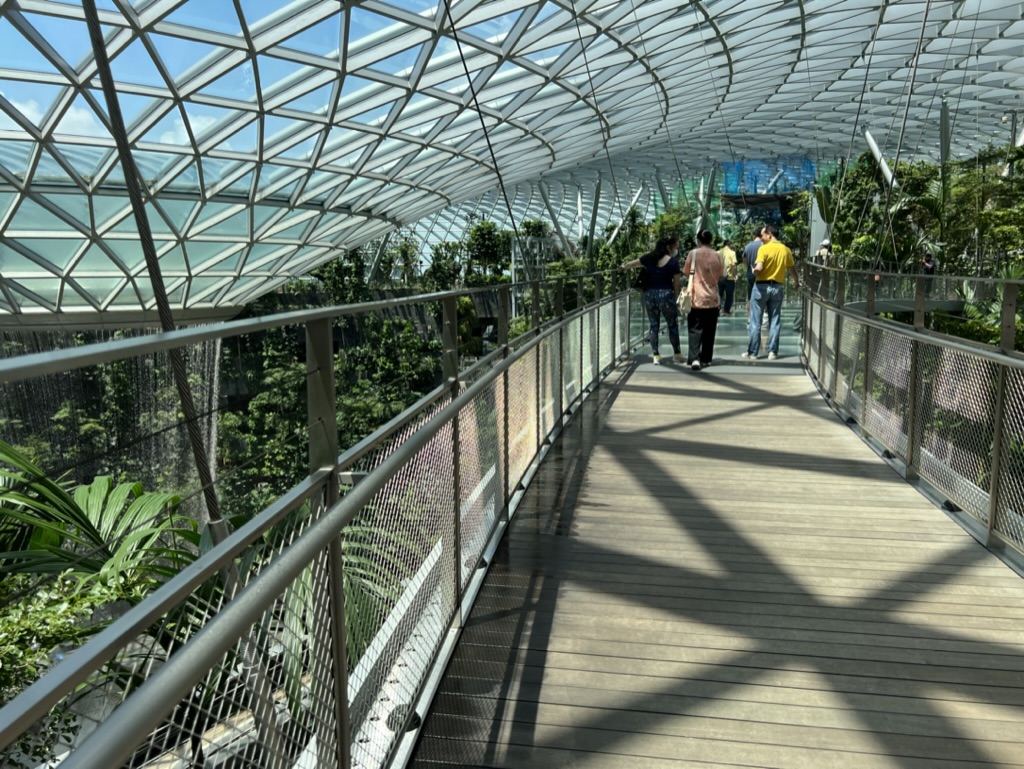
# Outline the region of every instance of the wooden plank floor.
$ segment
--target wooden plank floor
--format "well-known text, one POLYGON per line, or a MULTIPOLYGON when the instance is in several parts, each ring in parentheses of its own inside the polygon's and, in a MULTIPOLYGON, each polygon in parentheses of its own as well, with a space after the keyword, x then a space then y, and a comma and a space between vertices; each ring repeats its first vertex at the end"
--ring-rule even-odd
POLYGON ((832 413, 793 360, 788 366, 716 366, 701 372, 643 364, 612 377, 580 413, 543 465, 495 561, 424 727, 412 767, 614 768, 767 767, 931 769, 1024 766, 1024 581, 898 476, 832 413))

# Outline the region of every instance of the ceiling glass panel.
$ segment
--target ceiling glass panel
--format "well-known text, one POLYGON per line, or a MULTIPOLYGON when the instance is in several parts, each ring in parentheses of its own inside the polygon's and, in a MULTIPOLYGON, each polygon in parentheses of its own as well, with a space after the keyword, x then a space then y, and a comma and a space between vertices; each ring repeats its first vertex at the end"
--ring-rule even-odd
MULTIPOLYGON (((740 162, 791 154, 817 169, 844 158, 868 121, 879 145, 895 153, 906 113, 901 159, 932 156, 938 137, 937 105, 945 97, 954 116, 954 154, 969 153, 1007 135, 1002 114, 1024 108, 1024 30, 1019 3, 997 0, 911 2, 907 0, 750 0, 713 0, 699 8, 666 0, 578 0, 574 3, 462 0, 454 4, 458 44, 435 0, 384 0, 344 5, 334 0, 241 0, 239 6, 202 0, 132 1, 139 14, 123 16, 114 0, 102 0, 131 36, 105 28, 107 40, 129 45, 111 53, 113 74, 141 177, 148 190, 147 212, 163 261, 178 277, 167 283, 177 306, 243 302, 328 258, 402 224, 458 237, 469 213, 504 219, 506 195, 516 218, 549 218, 536 186, 542 175, 565 229, 579 228, 578 195, 589 212, 592 183, 602 178, 599 215, 613 219, 639 190, 638 205, 647 206, 661 166, 693 179, 713 164, 736 168, 740 162), (492 150, 508 189, 498 195, 492 150), (235 284, 234 271, 260 273, 235 284)), ((151 301, 135 226, 96 77, 80 84, 77 73, 94 71, 80 4, 35 0, 0 4, 0 211, 0 275, 26 307, 85 313, 93 302, 124 310, 151 301), (138 290, 118 282, 121 268, 87 235, 99 240, 137 273, 138 290), (44 274, 47 264, 54 273, 69 269, 74 288, 44 274)), ((795 186, 814 171, 782 177, 795 186)))

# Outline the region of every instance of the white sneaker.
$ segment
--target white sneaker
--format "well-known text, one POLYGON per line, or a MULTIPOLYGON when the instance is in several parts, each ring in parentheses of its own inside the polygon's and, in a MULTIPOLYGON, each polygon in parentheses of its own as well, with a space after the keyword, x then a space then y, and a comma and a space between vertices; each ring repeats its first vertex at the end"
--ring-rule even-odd
POLYGON ((755 360, 757 359, 755 355, 754 355, 749 352, 745 352, 741 354, 741 358, 747 360, 755 360))
POLYGON ((691 369, 700 371, 701 367, 701 366, 700 362, 695 360, 690 365, 691 369))
POLYGON ((777 360, 779 356, 774 352, 769 352, 767 358, 770 362, 771 361, 777 360))
POLYGON ((654 365, 660 365, 661 361, 661 357, 659 354, 655 354, 652 356, 654 365))

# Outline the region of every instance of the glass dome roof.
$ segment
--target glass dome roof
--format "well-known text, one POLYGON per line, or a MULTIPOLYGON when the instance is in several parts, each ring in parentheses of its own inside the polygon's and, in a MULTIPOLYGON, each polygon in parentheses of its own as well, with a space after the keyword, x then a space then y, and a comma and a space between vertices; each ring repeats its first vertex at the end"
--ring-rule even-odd
MULTIPOLYGON (((953 114, 953 151, 964 153, 1009 137, 1002 115, 1019 107, 1024 75, 1024 27, 1020 3, 988 0, 914 2, 873 0, 709 0, 682 5, 675 0, 455 0, 448 7, 426 0, 298 1, 98 0, 100 20, 133 152, 147 193, 147 211, 169 296, 179 320, 221 314, 405 223, 454 220, 459 212, 488 210, 498 222, 507 217, 506 196, 516 217, 558 218, 566 227, 592 209, 598 185, 603 216, 716 164, 799 157, 818 163, 862 152, 865 126, 891 158, 937 155, 940 101, 945 97, 953 114)), ((0 9, 0 324, 116 311, 141 317, 153 309, 153 298, 80 4, 47 0, 11 0, 0 9)))

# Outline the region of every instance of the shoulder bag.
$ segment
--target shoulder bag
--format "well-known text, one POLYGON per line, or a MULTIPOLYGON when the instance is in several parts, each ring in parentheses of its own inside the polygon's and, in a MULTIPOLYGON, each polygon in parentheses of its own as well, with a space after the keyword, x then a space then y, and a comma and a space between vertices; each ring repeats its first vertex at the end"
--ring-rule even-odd
POLYGON ((680 314, 687 315, 690 311, 692 307, 692 293, 696 260, 695 255, 695 251, 690 251, 690 257, 691 267, 686 288, 681 292, 677 298, 677 305, 680 314))

